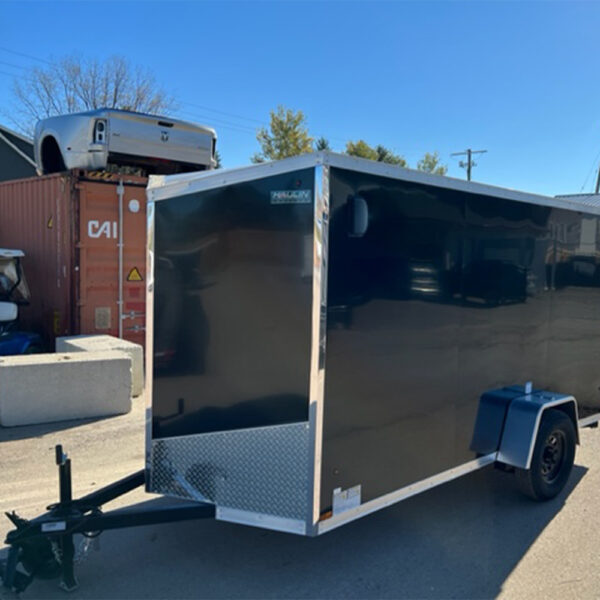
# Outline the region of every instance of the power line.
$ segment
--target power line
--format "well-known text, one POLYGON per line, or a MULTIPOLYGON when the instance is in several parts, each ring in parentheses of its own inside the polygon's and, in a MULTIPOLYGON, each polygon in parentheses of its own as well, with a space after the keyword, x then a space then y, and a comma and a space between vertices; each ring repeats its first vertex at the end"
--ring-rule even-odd
POLYGON ((460 156, 467 155, 467 161, 460 161, 458 165, 462 168, 466 168, 467 172, 467 180, 471 182, 471 175, 472 167, 477 166, 477 163, 472 159, 473 154, 479 154, 486 153, 488 150, 473 150, 469 148, 467 150, 460 152, 456 152, 451 154, 451 156, 460 156))
POLYGON ((176 110, 172 111, 175 115, 180 115, 186 119, 192 118, 205 123, 213 123, 219 126, 238 131, 254 135, 256 134, 256 130, 240 124, 232 123, 218 118, 187 111, 176 110))
POLYGON ((599 151, 593 161, 586 177, 580 189, 580 192, 583 192, 584 189, 587 184, 588 180, 590 176, 594 170, 594 166, 599 163, 598 162, 599 158, 600 160, 600 151, 599 151))
MULTIPOLYGON (((256 128, 241 123, 237 123, 211 116, 203 115, 194 112, 188 111, 177 110, 176 113, 185 114, 204 121, 218 123, 220 127, 254 135, 256 134, 256 128)), ((178 102, 183 105, 202 109, 202 110, 247 122, 255 123, 264 127, 268 127, 268 124, 263 120, 230 112, 191 102, 183 101, 178 102)), ((56 64, 51 61, 35 56, 0 46, 0 50, 12 54, 41 62, 50 65, 56 64)), ((4 71, 0 71, 1 75, 9 76, 18 79, 32 81, 32 78, 25 75, 17 74, 4 71)), ((0 61, 0 64, 26 70, 31 67, 0 61)), ((330 140, 344 143, 348 140, 332 136, 322 136, 330 140)))
POLYGON ((0 61, 0 64, 7 66, 8 66, 21 69, 26 70, 29 68, 24 66, 8 62, 2 61, 0 61))
POLYGON ((5 47, 0 47, 0 51, 2 51, 15 55, 27 58, 41 62, 51 65, 55 63, 52 63, 52 62, 45 59, 24 53, 12 50, 5 47))
POLYGON ((236 118, 241 120, 250 121, 257 123, 264 126, 265 125, 264 121, 257 119, 243 116, 232 113, 227 112, 194 103, 181 101, 180 103, 186 105, 198 108, 226 116, 236 118))
POLYGON ((25 76, 14 73, 4 71, 0 70, 0 74, 12 77, 18 79, 28 80, 31 81, 31 79, 25 76))

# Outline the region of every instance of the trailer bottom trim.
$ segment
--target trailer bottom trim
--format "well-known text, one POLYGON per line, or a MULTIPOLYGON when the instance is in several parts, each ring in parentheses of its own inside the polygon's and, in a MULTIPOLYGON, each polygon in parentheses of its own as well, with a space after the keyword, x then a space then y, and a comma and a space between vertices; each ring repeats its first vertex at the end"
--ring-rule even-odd
POLYGON ((278 531, 302 535, 306 535, 307 526, 304 520, 282 517, 225 507, 216 507, 216 519, 229 522, 268 529, 278 531))
POLYGON ((596 413, 589 416, 582 418, 580 418, 578 424, 580 428, 591 427, 593 428, 598 427, 598 423, 600 422, 600 413, 596 413))
POLYGON ((316 534, 320 535, 347 523, 389 506, 427 490, 494 463, 497 457, 497 453, 493 452, 463 464, 397 490, 365 503, 360 506, 318 522, 316 534))

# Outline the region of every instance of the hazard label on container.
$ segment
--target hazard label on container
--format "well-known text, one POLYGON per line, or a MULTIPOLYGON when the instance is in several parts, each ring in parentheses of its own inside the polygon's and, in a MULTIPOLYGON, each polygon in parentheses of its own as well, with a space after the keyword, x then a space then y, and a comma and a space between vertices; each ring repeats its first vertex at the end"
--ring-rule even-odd
POLYGON ((133 267, 130 271, 127 277, 127 281, 134 282, 139 282, 143 281, 143 278, 140 272, 137 267, 133 267))

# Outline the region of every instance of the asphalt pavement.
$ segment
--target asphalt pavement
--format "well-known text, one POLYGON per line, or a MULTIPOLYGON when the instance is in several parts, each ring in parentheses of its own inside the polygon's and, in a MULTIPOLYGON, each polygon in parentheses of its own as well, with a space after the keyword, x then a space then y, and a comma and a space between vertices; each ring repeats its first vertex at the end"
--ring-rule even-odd
MULTIPOLYGON (((101 535, 99 551, 91 551, 77 568, 80 587, 71 598, 555 598, 600 598, 600 429, 584 429, 572 477, 565 491, 553 501, 538 504, 518 494, 511 475, 487 468, 427 492, 317 538, 302 537, 209 520, 109 531, 101 535)), ((57 499, 58 489, 53 445, 61 442, 73 460, 74 494, 82 495, 143 467, 144 443, 144 400, 138 398, 130 415, 98 420, 0 430, 0 457, 2 468, 0 511, 16 509, 23 517, 33 517, 57 499)), ((35 581, 21 597, 25 600, 36 598, 66 598, 56 581, 35 581)), ((165 501, 138 490, 107 507, 165 501)), ((11 526, 5 518, 0 523, 2 540, 11 526)), ((0 591, 0 598, 14 597, 0 591)))

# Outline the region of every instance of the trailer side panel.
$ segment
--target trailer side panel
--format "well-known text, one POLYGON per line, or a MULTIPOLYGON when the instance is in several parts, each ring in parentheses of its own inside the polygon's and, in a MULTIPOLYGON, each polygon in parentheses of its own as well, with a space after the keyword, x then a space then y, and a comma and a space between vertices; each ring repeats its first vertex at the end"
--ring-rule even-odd
POLYGON ((600 411, 599 376, 595 358, 600 355, 600 242, 597 216, 570 211, 332 168, 328 287, 328 321, 321 506, 322 513, 335 506, 333 490, 359 487, 362 503, 475 459, 470 447, 480 395, 489 390, 533 379, 534 386, 576 396, 583 414, 600 411), (347 199, 359 195, 368 203, 369 227, 364 236, 348 235, 347 199))

